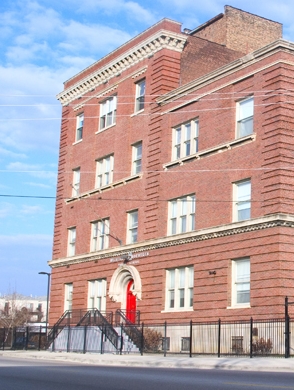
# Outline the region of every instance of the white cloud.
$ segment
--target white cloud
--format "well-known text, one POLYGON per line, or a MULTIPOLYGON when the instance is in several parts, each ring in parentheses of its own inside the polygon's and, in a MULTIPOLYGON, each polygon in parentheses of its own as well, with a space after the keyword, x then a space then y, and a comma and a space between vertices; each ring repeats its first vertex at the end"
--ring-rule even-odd
POLYGON ((3 202, 4 203, 0 203, 0 218, 4 218, 3 219, 9 216, 10 215, 11 215, 13 208, 14 208, 12 204, 3 202))
POLYGON ((89 53, 109 52, 131 38, 130 34, 118 29, 116 29, 101 25, 86 25, 76 21, 72 21, 63 27, 62 30, 66 39, 58 45, 64 50, 79 53, 85 51, 89 53))
POLYGON ((27 158, 27 155, 25 154, 17 153, 10 150, 4 148, 0 146, 0 155, 3 159, 3 157, 7 157, 17 159, 23 158, 23 159, 27 158))
POLYGON ((33 187, 35 187, 47 189, 51 189, 53 187, 47 184, 40 183, 30 182, 26 182, 23 184, 33 187))
POLYGON ((74 2, 77 7, 77 11, 82 14, 86 14, 93 13, 99 15, 102 13, 108 16, 120 16, 120 19, 126 19, 126 18, 134 24, 138 22, 138 21, 142 24, 151 24, 155 23, 157 19, 154 15, 155 11, 157 7, 154 3, 148 8, 141 5, 142 1, 137 2, 133 1, 117 0, 84 0, 82 3, 78 0, 67 0, 67 2, 73 4, 74 2))
POLYGON ((42 208, 40 206, 36 205, 33 206, 29 205, 22 205, 22 208, 19 210, 20 214, 24 215, 28 215, 43 214, 44 212, 42 208))
MULTIPOLYGON (((57 175, 56 171, 51 168, 51 166, 49 170, 45 165, 37 164, 28 164, 20 162, 12 162, 7 165, 6 169, 11 172, 18 173, 25 173, 30 175, 31 176, 36 178, 50 180, 51 183, 55 185, 56 183, 56 179, 57 175)), ((48 182, 46 182, 46 185, 48 185, 48 182)))
POLYGON ((42 234, 17 234, 15 235, 0 235, 0 246, 3 247, 8 247, 16 245, 25 247, 27 246, 32 247, 40 247, 47 246, 51 244, 52 244, 52 235, 42 234))

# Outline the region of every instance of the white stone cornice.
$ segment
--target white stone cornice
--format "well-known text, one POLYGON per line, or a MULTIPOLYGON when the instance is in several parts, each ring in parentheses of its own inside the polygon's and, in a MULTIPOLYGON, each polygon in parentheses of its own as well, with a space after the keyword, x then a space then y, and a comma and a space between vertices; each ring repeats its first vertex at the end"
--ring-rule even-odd
POLYGON ((133 254, 155 250, 174 246, 183 245, 195 242, 204 241, 213 239, 241 234, 249 232, 256 231, 278 227, 283 227, 294 228, 294 215, 284 214, 274 214, 259 218, 247 220, 247 221, 233 223, 200 230, 187 233, 174 235, 124 246, 117 247, 93 253, 89 253, 77 256, 52 260, 48 262, 49 266, 55 268, 69 265, 102 260, 129 255, 130 251, 133 254))
POLYGON ((173 51, 181 52, 187 39, 187 35, 164 30, 160 30, 143 41, 133 47, 128 51, 111 62, 82 79, 72 86, 66 89, 57 95, 57 99, 64 105, 68 104, 77 98, 92 90, 93 88, 106 82, 113 77, 124 71, 139 62, 153 55, 160 50, 166 48, 173 51))

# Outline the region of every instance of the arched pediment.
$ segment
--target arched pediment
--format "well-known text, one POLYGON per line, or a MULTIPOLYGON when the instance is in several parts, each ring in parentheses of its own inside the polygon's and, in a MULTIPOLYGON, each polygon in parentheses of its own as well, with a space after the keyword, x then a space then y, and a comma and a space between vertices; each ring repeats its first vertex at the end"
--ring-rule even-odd
POLYGON ((123 302, 124 295, 126 286, 128 282, 132 279, 134 280, 134 288, 132 292, 136 296, 138 300, 141 300, 142 292, 142 285, 140 276, 138 271, 135 267, 130 265, 125 264, 118 267, 113 274, 110 282, 109 291, 109 296, 113 301, 118 302, 123 302))

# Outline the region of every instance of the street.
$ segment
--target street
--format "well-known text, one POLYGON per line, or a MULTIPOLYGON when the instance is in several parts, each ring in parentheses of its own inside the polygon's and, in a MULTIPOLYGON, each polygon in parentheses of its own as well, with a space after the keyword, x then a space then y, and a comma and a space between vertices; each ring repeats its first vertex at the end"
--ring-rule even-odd
POLYGON ((256 372, 221 370, 213 369, 209 370, 165 368, 148 368, 82 365, 60 361, 50 361, 34 359, 7 358, 0 355, 0 382, 2 390, 77 390, 83 389, 116 390, 180 390, 201 390, 205 389, 214 390, 262 389, 294 389, 294 373, 276 372, 256 372))

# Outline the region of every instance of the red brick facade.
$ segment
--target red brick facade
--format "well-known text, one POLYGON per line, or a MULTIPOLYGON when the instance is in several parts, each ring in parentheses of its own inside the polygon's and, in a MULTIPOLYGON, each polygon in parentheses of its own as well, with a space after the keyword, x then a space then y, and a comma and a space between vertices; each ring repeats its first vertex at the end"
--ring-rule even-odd
MULTIPOLYGON (((225 12, 194 31, 182 33, 177 22, 163 20, 65 83, 65 90, 58 96, 63 106, 53 254, 50 314, 50 323, 54 324, 65 310, 65 284, 72 284, 72 308, 89 308, 89 281, 106 279, 106 311, 126 309, 125 295, 126 281, 134 280, 134 292, 143 322, 149 322, 251 318, 274 318, 283 314, 284 296, 294 296, 293 275, 293 190, 294 182, 291 165, 294 149, 292 103, 291 95, 294 66, 294 45, 281 39, 281 25, 230 7, 225 7, 225 12), (196 198, 196 210, 192 217, 194 224, 175 234, 171 230, 171 201, 187 196, 196 198), (175 158, 175 130, 193 120, 199 126, 198 151, 175 158), (237 185, 244 182, 251 184, 250 205, 250 218, 235 219, 237 185), (240 102, 253 97, 253 130, 238 136, 236 132, 240 102), (109 225, 108 245, 100 250, 91 250, 91 225, 106 218, 109 225), (109 157, 113 158, 113 176, 109 184, 98 186, 95 182, 97 162, 109 157), (111 125, 101 129, 102 104, 107 98, 117 96, 116 118, 111 125), (193 280, 174 288, 168 280, 170 271, 192 267, 193 280), (128 244, 128 213, 138 210, 137 241, 128 244), (234 268, 240 258, 250 265, 250 280, 235 280, 234 268), (144 110, 135 112, 136 84, 144 79, 146 84, 144 110), (138 142, 142 142, 142 170, 132 174, 133 151, 138 142), (68 255, 68 229, 75 227, 74 255, 68 255), (84 113, 82 140, 76 140, 76 117, 84 113), (73 196, 73 170, 80 168, 79 194, 73 196), (174 308, 169 294, 181 295, 182 287, 186 297, 174 308), (193 290, 191 303, 187 304, 189 288, 193 290), (259 33, 267 30, 267 42, 259 33), (250 301, 245 293, 250 282, 250 301), (247 43, 241 32, 246 27, 247 43), (236 294, 242 296, 240 303, 236 294)), ((177 211, 179 221, 190 218, 187 213, 177 211)))

